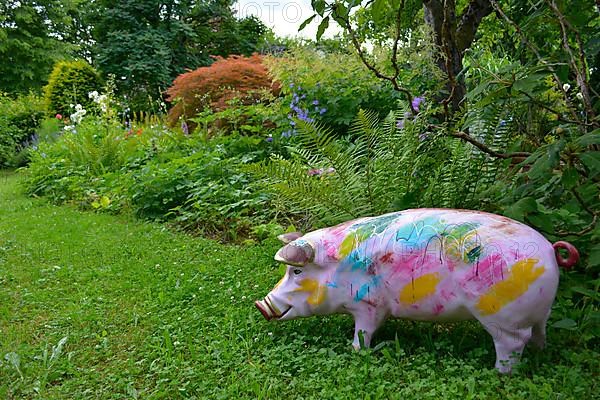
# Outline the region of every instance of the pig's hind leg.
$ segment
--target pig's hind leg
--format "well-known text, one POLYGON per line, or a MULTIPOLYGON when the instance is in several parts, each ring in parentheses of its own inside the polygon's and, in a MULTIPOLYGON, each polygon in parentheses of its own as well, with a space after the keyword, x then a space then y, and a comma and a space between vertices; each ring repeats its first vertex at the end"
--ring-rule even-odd
POLYGON ((490 321, 479 320, 492 337, 496 352, 496 360, 495 367, 501 374, 508 374, 512 372, 512 367, 519 362, 525 346, 532 336, 532 327, 512 327, 490 321))
POLYGON ((546 327, 548 318, 550 314, 549 310, 546 316, 539 322, 534 325, 533 326, 532 330, 531 343, 539 349, 544 349, 546 342, 546 327))

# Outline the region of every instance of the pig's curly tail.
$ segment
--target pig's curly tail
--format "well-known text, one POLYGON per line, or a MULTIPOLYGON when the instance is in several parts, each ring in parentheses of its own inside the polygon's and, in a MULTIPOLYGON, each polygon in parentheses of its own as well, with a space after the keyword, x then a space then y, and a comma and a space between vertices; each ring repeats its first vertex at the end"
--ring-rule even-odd
POLYGON ((559 266, 569 269, 575 264, 576 264, 580 257, 577 249, 571 244, 565 241, 559 241, 553 244, 555 252, 556 259, 559 266), (565 258, 559 253, 558 249, 563 249, 568 252, 568 256, 569 257, 565 258))

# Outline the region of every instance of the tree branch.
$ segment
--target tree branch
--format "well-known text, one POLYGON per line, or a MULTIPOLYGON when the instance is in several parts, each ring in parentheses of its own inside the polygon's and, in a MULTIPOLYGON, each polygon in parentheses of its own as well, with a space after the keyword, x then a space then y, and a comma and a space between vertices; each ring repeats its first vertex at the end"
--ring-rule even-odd
POLYGON ((571 102, 567 93, 562 84, 554 67, 543 58, 538 50, 527 38, 519 25, 517 24, 505 14, 498 4, 496 0, 489 0, 492 6, 497 13, 509 24, 516 30, 522 41, 535 55, 540 62, 552 72, 553 77, 567 104, 572 117, 575 120, 580 124, 581 122, 571 102))
MULTIPOLYGON (((404 0, 401 0, 401 2, 396 15, 396 33, 392 51, 392 55, 391 62, 393 67, 395 71, 394 79, 397 79, 400 74, 400 69, 397 62, 398 48, 399 43, 401 34, 401 19, 402 13, 404 6, 404 0)), ((412 99, 411 102, 412 104, 412 99)))
POLYGON ((450 132, 449 135, 453 137, 458 138, 471 144, 476 147, 483 152, 493 157, 502 159, 517 158, 529 157, 532 154, 527 152, 503 153, 499 152, 492 149, 487 146, 465 132, 460 131, 458 132, 450 132))
POLYGON ((595 115, 591 101, 588 81, 587 68, 581 40, 578 31, 575 30, 558 8, 553 0, 553 1, 546 0, 546 2, 558 18, 561 29, 563 45, 569 57, 569 63, 576 74, 576 78, 581 94, 582 94, 584 106, 589 117, 593 122, 595 115), (577 60, 570 46, 567 31, 568 28, 575 33, 578 45, 579 61, 581 65, 577 65, 577 60))
MULTIPOLYGON (((367 59, 366 55, 359 42, 356 34, 353 29, 349 19, 339 15, 336 15, 338 21, 343 21, 344 26, 350 37, 352 43, 357 52, 362 63, 380 79, 389 81, 397 92, 403 93, 406 97, 410 108, 413 114, 416 115, 417 111, 412 104, 413 97, 409 90, 401 86, 400 85, 397 80, 399 73, 399 69, 396 64, 397 72, 395 76, 389 76, 385 75, 376 68, 374 64, 370 63, 367 59)), ((335 10, 331 11, 335 13, 335 10)))

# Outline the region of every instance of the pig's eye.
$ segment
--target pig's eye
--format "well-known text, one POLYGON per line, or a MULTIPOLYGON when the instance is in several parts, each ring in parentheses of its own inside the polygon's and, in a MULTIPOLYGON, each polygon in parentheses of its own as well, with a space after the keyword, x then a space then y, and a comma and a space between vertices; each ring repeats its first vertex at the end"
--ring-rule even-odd
POLYGON ((302 273, 302 270, 300 269, 294 269, 293 272, 295 275, 298 275, 302 273))

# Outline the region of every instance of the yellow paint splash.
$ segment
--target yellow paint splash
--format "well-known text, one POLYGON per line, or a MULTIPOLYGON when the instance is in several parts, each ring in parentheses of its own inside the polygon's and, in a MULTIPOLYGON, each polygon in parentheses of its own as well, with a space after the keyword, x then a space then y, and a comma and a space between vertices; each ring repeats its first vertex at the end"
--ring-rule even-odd
POLYGON ((415 303, 435 293, 437 285, 441 279, 439 273, 431 273, 427 274, 424 274, 405 286, 400 293, 399 299, 402 303, 409 304, 415 303))
POLYGON ((531 284, 541 275, 545 272, 545 267, 541 266, 537 268, 534 268, 539 259, 523 259, 514 264, 510 270, 510 275, 504 280, 493 285, 488 291, 479 298, 479 302, 476 306, 483 315, 489 315, 494 314, 507 304, 515 300, 526 292, 531 284))
POLYGON ((339 249, 338 253, 339 259, 345 258, 357 247, 364 241, 370 237, 370 232, 360 229, 347 235, 342 242, 339 249))
POLYGON ((324 285, 320 285, 318 281, 314 279, 305 279, 300 282, 300 287, 294 290, 300 292, 308 292, 309 294, 307 301, 309 304, 314 306, 319 305, 326 299, 327 293, 327 287, 324 285))

